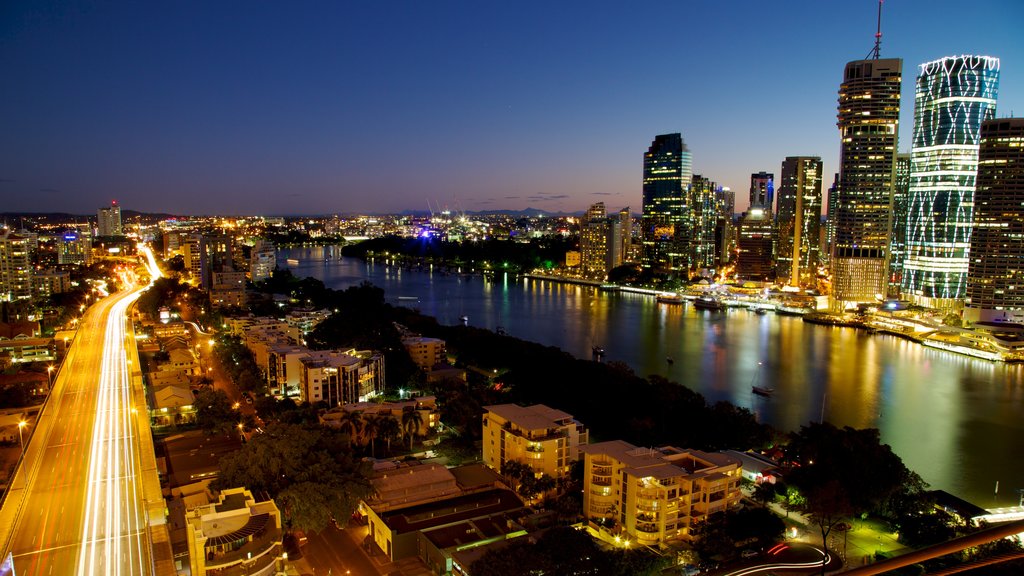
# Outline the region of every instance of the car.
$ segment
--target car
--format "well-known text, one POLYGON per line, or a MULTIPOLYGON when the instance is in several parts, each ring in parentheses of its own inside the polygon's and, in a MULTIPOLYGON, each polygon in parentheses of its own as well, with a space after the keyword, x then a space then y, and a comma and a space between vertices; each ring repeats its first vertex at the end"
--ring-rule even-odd
POLYGON ((741 557, 744 559, 749 559, 757 556, 760 553, 752 549, 746 549, 741 552, 741 557))

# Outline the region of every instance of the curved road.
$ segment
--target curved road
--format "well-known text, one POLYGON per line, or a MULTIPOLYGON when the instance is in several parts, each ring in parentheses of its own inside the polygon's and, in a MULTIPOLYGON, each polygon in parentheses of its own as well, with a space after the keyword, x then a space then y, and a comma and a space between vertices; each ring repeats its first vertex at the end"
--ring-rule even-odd
POLYGON ((5 551, 12 554, 17 575, 149 574, 153 572, 146 518, 141 489, 137 417, 146 417, 146 406, 133 407, 129 365, 125 350, 127 342, 127 310, 139 294, 139 289, 112 294, 89 309, 54 384, 47 404, 41 413, 0 515, 0 537, 5 551))

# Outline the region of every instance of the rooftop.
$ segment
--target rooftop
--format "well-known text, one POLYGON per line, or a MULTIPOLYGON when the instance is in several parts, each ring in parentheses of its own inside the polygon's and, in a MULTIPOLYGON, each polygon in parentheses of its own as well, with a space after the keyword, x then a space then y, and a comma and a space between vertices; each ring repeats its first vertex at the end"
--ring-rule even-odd
POLYGON ((571 421, 573 417, 569 413, 540 404, 524 407, 513 404, 503 404, 499 405, 484 406, 484 409, 524 429, 533 430, 555 428, 563 425, 567 420, 571 421))

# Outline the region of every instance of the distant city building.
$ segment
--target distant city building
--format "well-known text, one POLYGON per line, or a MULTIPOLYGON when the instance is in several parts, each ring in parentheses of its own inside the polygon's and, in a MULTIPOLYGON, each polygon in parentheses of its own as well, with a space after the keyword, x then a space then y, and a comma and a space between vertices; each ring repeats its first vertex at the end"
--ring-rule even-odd
POLYGON ((737 256, 735 270, 736 277, 742 280, 747 280, 763 282, 772 280, 775 276, 773 262, 773 249, 774 227, 770 212, 764 208, 751 208, 740 217, 737 228, 737 256))
POLYGON ((52 295, 66 292, 71 289, 70 273, 66 271, 46 270, 48 271, 36 272, 33 276, 33 289, 35 297, 43 299, 49 298, 52 295))
POLYGON ((537 475, 546 474, 556 479, 568 475, 571 464, 579 459, 579 449, 588 443, 588 433, 584 426, 569 414, 540 404, 527 407, 512 404, 484 406, 483 423, 483 463, 500 473, 505 462, 515 461, 528 465, 537 475))
POLYGON ((838 101, 838 125, 841 136, 839 182, 833 214, 830 207, 830 217, 834 218, 835 230, 831 257, 833 300, 835 306, 844 307, 846 303, 875 301, 877 295, 885 295, 887 285, 889 237, 893 190, 895 179, 902 66, 902 59, 867 59, 846 63, 838 101))
POLYGON ((633 218, 629 207, 625 207, 618 213, 619 223, 619 233, 621 237, 621 245, 620 249, 621 255, 621 260, 618 265, 628 262, 639 262, 639 258, 635 257, 633 237, 633 218))
POLYGON ((891 298, 898 298, 901 294, 903 271, 903 265, 906 253, 907 217, 911 163, 910 154, 901 153, 897 155, 897 163, 896 178, 893 197, 892 226, 890 245, 890 269, 887 295, 891 298))
POLYGON ((637 447, 619 439, 589 445, 580 449, 584 459, 583 511, 587 520, 611 520, 620 534, 642 546, 656 546, 670 540, 692 540, 695 526, 707 520, 710 515, 726 511, 739 505, 742 497, 741 488, 742 470, 740 461, 720 453, 710 453, 673 447, 647 448, 637 447))
POLYGON ((184 266, 191 276, 201 287, 208 288, 210 280, 209 276, 208 255, 206 247, 206 239, 202 234, 196 233, 186 235, 182 235, 180 239, 180 246, 184 262, 184 266))
POLYGON ((903 296, 916 304, 943 309, 957 309, 963 304, 966 288, 981 126, 983 121, 994 118, 999 76, 999 58, 964 55, 944 58, 920 65, 916 88, 914 138, 912 151, 907 223, 906 255, 903 268, 903 296))
POLYGON ((715 191, 716 201, 717 219, 715 229, 716 259, 716 267, 720 268, 732 262, 734 253, 736 249, 734 225, 735 213, 735 194, 730 188, 720 187, 715 191))
POLYGON ((92 244, 91 231, 70 229, 57 236, 57 252, 58 264, 63 265, 80 265, 87 266, 91 265, 93 261, 92 254, 92 244))
POLYGON ((820 231, 822 200, 822 162, 820 157, 786 157, 782 165, 782 179, 778 191, 776 222, 776 276, 779 282, 784 282, 792 286, 814 287, 820 259, 820 231))
POLYGON ((970 322, 1000 320, 1024 322, 1024 118, 1005 118, 986 121, 982 124, 976 187, 974 198, 973 230, 971 241, 964 319, 970 322))
POLYGON ((715 269, 719 260, 716 250, 716 241, 715 231, 718 223, 717 186, 713 181, 700 175, 693 175, 690 190, 690 203, 692 214, 692 233, 689 258, 693 269, 715 269))
POLYGON ((603 280, 607 277, 609 254, 609 229, 606 209, 603 202, 598 202, 589 208, 581 220, 580 241, 581 267, 581 275, 585 278, 599 280, 603 280))
POLYGON ((763 172, 751 174, 751 180, 749 196, 749 203, 751 208, 763 208, 770 212, 774 212, 774 174, 769 173, 763 172))
POLYGON ((123 236, 123 232, 120 206, 114 200, 109 207, 99 209, 97 214, 98 218, 98 236, 106 237, 123 236))
POLYGON ((679 133, 658 135, 644 155, 643 178, 643 209, 642 213, 643 267, 661 273, 675 274, 682 273, 688 275, 689 268, 688 251, 691 233, 691 216, 687 195, 692 176, 692 156, 679 133))
POLYGON ((828 210, 826 222, 825 241, 826 250, 822 250, 821 255, 822 259, 831 263, 831 255, 834 247, 835 235, 836 204, 838 200, 839 178, 839 174, 835 173, 832 185, 828 188, 827 210, 828 210))
POLYGON ((276 266, 276 252, 275 245, 270 241, 261 239, 257 239, 251 251, 250 264, 250 278, 252 282, 259 282, 270 278, 276 266))
POLYGON ((31 299, 33 288, 33 269, 31 259, 31 240, 24 235, 16 233, 9 229, 0 228, 0 301, 14 301, 31 299))
POLYGON ((245 272, 237 272, 228 270, 221 272, 213 272, 210 293, 211 306, 215 309, 234 307, 242 307, 246 305, 247 299, 245 290, 246 282, 245 272))

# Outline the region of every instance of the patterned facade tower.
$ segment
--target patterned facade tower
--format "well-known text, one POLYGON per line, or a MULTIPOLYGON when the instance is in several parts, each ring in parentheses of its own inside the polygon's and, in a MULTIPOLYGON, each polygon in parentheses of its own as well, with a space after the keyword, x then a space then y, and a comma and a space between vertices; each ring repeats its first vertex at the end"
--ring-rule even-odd
POLYGON ((1024 321, 1024 118, 1003 118, 985 122, 982 127, 976 192, 967 285, 967 295, 964 319, 969 322, 1000 320, 1018 322, 1024 321))
POLYGON ((838 122, 841 137, 839 183, 834 205, 834 242, 830 261, 833 275, 833 306, 843 308, 852 303, 873 301, 886 292, 888 265, 889 236, 898 139, 902 59, 873 59, 854 61, 847 63, 839 93, 838 122))
POLYGON ((916 85, 914 141, 912 150, 908 208, 906 253, 903 270, 903 295, 916 304, 943 309, 955 309, 961 306, 965 297, 981 128, 983 121, 994 118, 1000 65, 998 58, 966 55, 945 58, 922 64, 916 85))
POLYGON ((644 155, 643 176, 643 206, 642 211, 643 267, 660 273, 688 275, 690 267, 688 250, 692 231, 692 213, 687 199, 692 176, 692 156, 679 133, 658 135, 644 155))

